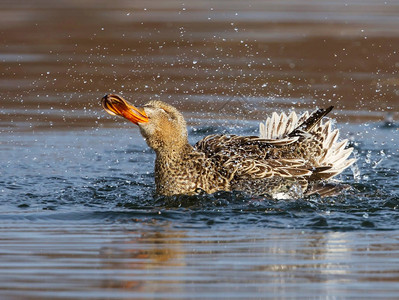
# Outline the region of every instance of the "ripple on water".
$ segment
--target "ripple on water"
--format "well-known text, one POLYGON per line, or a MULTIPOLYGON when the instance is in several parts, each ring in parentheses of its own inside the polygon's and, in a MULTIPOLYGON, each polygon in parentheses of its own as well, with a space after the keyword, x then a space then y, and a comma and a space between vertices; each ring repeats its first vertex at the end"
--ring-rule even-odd
POLYGON ((137 181, 130 181, 120 178, 104 178, 94 182, 92 186, 84 186, 80 188, 69 187, 52 196, 48 195, 27 194, 24 202, 20 202, 17 207, 21 210, 17 213, 17 218, 28 217, 32 220, 36 218, 49 221, 53 219, 66 221, 83 217, 82 212, 86 212, 83 219, 95 222, 105 219, 109 222, 134 222, 138 220, 169 222, 177 227, 227 226, 231 228, 251 225, 261 227, 280 228, 348 230, 376 229, 381 230, 398 229, 397 220, 397 210, 399 202, 399 196, 389 196, 379 191, 374 186, 360 185, 361 189, 354 188, 339 197, 321 198, 314 196, 307 199, 293 200, 277 200, 260 197, 251 197, 245 194, 237 192, 221 192, 210 195, 166 197, 155 197, 151 185, 137 181), (32 215, 32 211, 53 211, 53 214, 40 213, 32 215), (77 215, 73 216, 74 212, 64 213, 69 210, 75 210, 77 215))
MULTIPOLYGON (((71 214, 89 210, 95 212, 89 219, 95 222, 96 213, 109 214, 109 220, 113 222, 141 219, 143 213, 150 219, 171 223, 175 226, 187 227, 194 226, 255 226, 275 228, 296 228, 334 230, 375 230, 398 229, 397 217, 399 186, 398 174, 399 156, 395 147, 391 144, 384 144, 377 148, 374 139, 359 138, 357 145, 359 179, 354 181, 351 170, 346 170, 341 179, 352 188, 336 197, 322 199, 316 196, 305 199, 277 201, 263 197, 255 197, 237 192, 230 193, 221 192, 210 195, 169 197, 155 197, 153 168, 154 156, 136 132, 136 137, 141 143, 127 145, 125 141, 113 139, 114 134, 110 128, 111 133, 101 136, 105 143, 98 146, 98 137, 92 132, 67 133, 62 135, 38 135, 35 142, 30 142, 31 137, 22 135, 15 143, 22 145, 29 141, 29 151, 25 151, 22 159, 9 149, 5 148, 8 154, 8 167, 4 171, 6 176, 1 178, 1 189, 0 200, 4 205, 3 214, 27 216, 33 212, 47 213, 50 220, 54 215, 58 219, 71 218, 71 214), (13 212, 8 211, 10 206, 14 207, 13 212)), ((196 140, 214 131, 213 126, 203 125, 194 130, 196 140)), ((387 135, 392 132, 378 127, 387 135)), ((354 127, 353 132, 361 130, 354 127)), ((394 137, 396 132, 392 131, 394 137)))

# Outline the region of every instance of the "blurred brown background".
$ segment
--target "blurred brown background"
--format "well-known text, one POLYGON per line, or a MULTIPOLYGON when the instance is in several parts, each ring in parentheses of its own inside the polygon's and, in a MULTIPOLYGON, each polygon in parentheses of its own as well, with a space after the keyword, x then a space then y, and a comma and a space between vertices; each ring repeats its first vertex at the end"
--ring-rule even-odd
POLYGON ((287 1, 129 1, 119 0, 109 1, 22 0, 0 2, 0 131, 9 131, 93 127, 115 124, 102 110, 98 100, 105 94, 111 92, 120 93, 136 105, 158 98, 176 105, 185 112, 187 117, 218 116, 228 103, 237 106, 236 110, 227 110, 233 119, 240 110, 240 102, 250 106, 246 118, 264 119, 264 114, 276 109, 302 109, 335 104, 338 119, 362 122, 381 120, 390 111, 397 119, 399 87, 399 2, 374 0, 322 1, 293 0, 287 1))

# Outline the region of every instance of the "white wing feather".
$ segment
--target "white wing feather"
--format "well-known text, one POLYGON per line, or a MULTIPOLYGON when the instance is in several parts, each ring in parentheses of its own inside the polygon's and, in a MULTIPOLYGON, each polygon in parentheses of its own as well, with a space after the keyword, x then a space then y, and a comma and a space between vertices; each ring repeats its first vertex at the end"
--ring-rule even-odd
MULTIPOLYGON (((322 141, 323 153, 317 160, 318 166, 315 167, 328 166, 332 168, 320 173, 330 173, 332 177, 337 175, 354 163, 357 159, 348 159, 354 148, 345 148, 349 140, 338 141, 339 135, 339 129, 331 130, 331 123, 330 119, 325 122, 322 120, 311 132, 318 132, 322 141)), ((298 117, 298 116, 293 110, 288 116, 284 113, 278 114, 274 112, 271 117, 268 117, 265 122, 259 124, 259 128, 260 132, 259 137, 263 139, 272 140, 277 144, 277 140, 283 140, 290 139, 287 135, 306 120, 311 115, 307 111, 298 117)))

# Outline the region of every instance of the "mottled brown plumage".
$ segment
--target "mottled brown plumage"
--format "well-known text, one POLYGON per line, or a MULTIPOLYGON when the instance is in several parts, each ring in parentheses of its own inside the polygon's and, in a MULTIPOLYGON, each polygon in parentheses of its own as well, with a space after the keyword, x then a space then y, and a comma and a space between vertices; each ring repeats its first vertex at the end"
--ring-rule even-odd
POLYGON ((277 198, 298 198, 307 194, 318 193, 322 195, 329 195, 339 190, 337 186, 328 182, 329 179, 340 173, 356 160, 347 158, 352 153, 352 148, 345 149, 348 140, 337 142, 339 130, 331 131, 330 121, 323 123, 322 118, 331 111, 332 107, 317 110, 311 114, 305 113, 299 117, 293 112, 289 115, 273 113, 272 117, 267 119, 265 124, 260 123, 260 136, 211 135, 204 138, 193 147, 188 143, 186 123, 181 113, 172 106, 160 101, 151 101, 141 109, 135 107, 118 95, 107 95, 102 100, 103 107, 110 114, 123 116, 139 126, 140 130, 148 145, 156 152, 155 173, 156 190, 158 194, 168 196, 180 194, 193 195, 201 192, 212 193, 219 191, 241 191, 258 195, 266 195, 277 198))

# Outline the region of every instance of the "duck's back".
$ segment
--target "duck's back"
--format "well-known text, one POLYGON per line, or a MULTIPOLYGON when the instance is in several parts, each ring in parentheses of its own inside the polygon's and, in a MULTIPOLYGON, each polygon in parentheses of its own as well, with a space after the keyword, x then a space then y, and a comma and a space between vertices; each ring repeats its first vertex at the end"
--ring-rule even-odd
POLYGON ((211 135, 198 142, 195 147, 197 151, 204 153, 206 157, 212 160, 217 170, 226 177, 231 179, 232 189, 241 190, 255 194, 268 194, 272 195, 289 190, 296 189, 304 193, 309 189, 309 185, 314 182, 325 181, 341 172, 355 161, 346 159, 352 153, 352 148, 345 149, 348 140, 337 142, 338 136, 338 130, 331 131, 331 121, 322 122, 322 118, 333 108, 331 107, 325 110, 320 109, 310 114, 306 112, 299 117, 293 112, 288 116, 283 113, 279 115, 275 113, 263 123, 260 124, 260 132, 259 136, 211 135))

